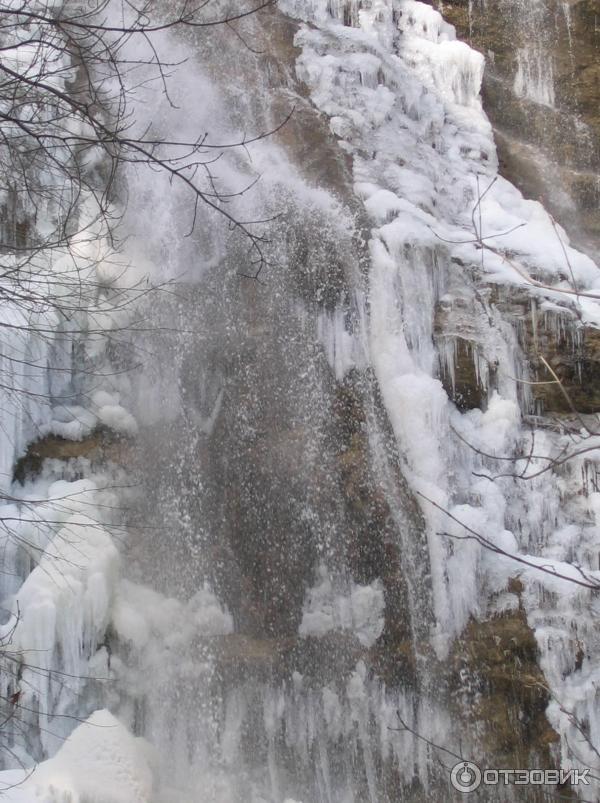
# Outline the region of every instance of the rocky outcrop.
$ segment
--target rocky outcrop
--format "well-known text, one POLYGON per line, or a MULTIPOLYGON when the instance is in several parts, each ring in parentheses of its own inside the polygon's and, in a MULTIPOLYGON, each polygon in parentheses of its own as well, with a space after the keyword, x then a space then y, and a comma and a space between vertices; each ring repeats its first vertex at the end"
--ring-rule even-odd
POLYGON ((548 300, 532 286, 530 290, 523 286, 481 284, 475 296, 462 291, 443 296, 435 307, 434 336, 439 356, 440 378, 449 397, 462 412, 475 408, 485 409, 489 395, 496 385, 499 370, 516 382, 523 412, 527 415, 554 416, 592 415, 600 412, 600 330, 583 322, 570 296, 566 296, 561 304, 548 300), (508 329, 512 328, 515 348, 521 352, 520 364, 512 367, 501 365, 501 355, 493 350, 500 340, 496 335, 490 339, 491 324, 484 311, 486 307, 495 317, 494 327, 501 320, 508 329))
POLYGON ((133 444, 132 440, 117 434, 106 428, 98 428, 88 436, 80 440, 70 440, 52 435, 48 435, 30 444, 25 453, 15 464, 13 475, 15 481, 23 483, 28 479, 35 478, 42 470, 44 460, 55 460, 66 461, 78 458, 85 458, 90 461, 92 467, 100 467, 108 462, 123 466, 131 461, 133 444))
POLYGON ((575 411, 582 414, 597 414, 600 410, 600 330, 593 328, 573 325, 567 314, 559 313, 542 315, 534 328, 531 324, 531 316, 523 333, 532 376, 539 382, 531 387, 531 393, 536 407, 535 412, 572 415, 575 411), (564 328, 560 327, 560 318, 566 319, 568 325, 564 328), (553 370, 548 370, 542 357, 553 370), (558 327, 553 318, 559 318, 558 327), (554 374, 560 381, 559 385, 554 374))
POLYGON ((515 287, 497 286, 493 292, 493 302, 516 330, 524 361, 522 375, 529 381, 520 387, 524 411, 531 414, 546 416, 571 416, 576 412, 583 415, 597 414, 600 410, 600 330, 582 323, 575 308, 569 303, 559 306, 515 287))
POLYGON ((548 723, 545 712, 549 699, 546 682, 538 663, 538 650, 534 635, 521 608, 517 608, 499 614, 482 621, 471 620, 453 648, 450 659, 452 670, 451 681, 456 701, 472 732, 477 734, 477 741, 483 758, 493 758, 497 766, 516 767, 526 766, 551 768, 555 766, 549 748, 558 741, 558 736, 548 723))

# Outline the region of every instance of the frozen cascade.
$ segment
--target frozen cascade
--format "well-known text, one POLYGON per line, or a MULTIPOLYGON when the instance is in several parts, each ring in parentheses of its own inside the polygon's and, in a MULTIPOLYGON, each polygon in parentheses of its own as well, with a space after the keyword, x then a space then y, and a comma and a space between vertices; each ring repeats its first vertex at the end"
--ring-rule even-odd
MULTIPOLYGON (((463 536, 462 522, 505 551, 576 578, 579 565, 598 578, 600 493, 579 494, 580 458, 563 472, 541 474, 527 486, 472 477, 497 470, 492 456, 530 449, 533 435, 521 419, 527 401, 514 379, 524 376, 517 333, 503 318, 490 290, 530 294, 542 309, 538 327, 564 327, 564 249, 545 210, 499 177, 492 131, 479 100, 484 58, 456 39, 454 31, 430 5, 413 0, 283 0, 269 22, 247 21, 257 41, 269 36, 268 70, 260 56, 243 48, 233 68, 229 33, 165 44, 192 59, 169 101, 140 93, 140 110, 159 132, 211 130, 219 141, 234 141, 239 131, 271 129, 293 101, 298 109, 287 130, 223 159, 222 180, 233 188, 260 174, 254 194, 237 199, 239 213, 262 218, 286 210, 271 230, 273 254, 262 284, 240 278, 244 250, 225 250, 226 230, 210 217, 186 240, 185 199, 159 178, 129 173, 128 254, 162 279, 184 275, 185 291, 153 310, 156 324, 167 320, 179 332, 150 344, 156 358, 130 386, 106 387, 79 413, 91 429, 98 420, 138 435, 136 510, 153 526, 132 533, 118 551, 105 510, 115 509, 108 476, 95 477, 81 464, 57 479, 54 465, 26 493, 58 506, 64 545, 85 556, 60 575, 52 564, 53 541, 20 590, 8 589, 23 607, 16 633, 25 649, 33 642, 56 672, 113 678, 72 689, 40 688, 38 675, 27 679, 39 710, 40 743, 26 746, 35 759, 55 755, 58 744, 42 734, 74 714, 112 729, 113 742, 98 746, 83 724, 42 770, 39 782, 49 801, 87 799, 89 779, 74 773, 57 786, 69 755, 91 754, 96 772, 119 752, 122 768, 106 799, 188 803, 337 803, 443 799, 450 794, 447 773, 418 733, 456 751, 479 756, 477 732, 459 727, 444 663, 453 664, 452 643, 473 618, 522 609, 535 633, 552 698, 547 716, 561 738, 562 764, 594 762, 584 747, 573 757, 574 713, 600 743, 596 687, 600 646, 594 598, 560 579, 439 533, 463 536), (459 337, 470 342, 478 381, 489 396, 482 408, 461 412, 450 402, 439 373, 453 373, 459 337), (473 232, 475 204, 489 249, 482 260, 473 232), (298 20, 294 73, 286 49, 292 19, 298 20), (177 114, 186 97, 202 97, 184 123, 177 114), (129 736, 113 715, 154 748, 129 736)), ((599 269, 559 231, 580 293, 600 291, 599 269)), ((551 104, 545 67, 524 53, 518 91, 551 104)), ((536 430, 536 454, 559 451, 568 441, 564 433, 536 430)), ((600 325, 600 310, 594 298, 578 296, 578 316, 587 325, 600 325)), ((23 520, 24 532, 43 539, 41 523, 23 520)), ((47 425, 64 435, 77 417, 47 425)))
POLYGON ((524 27, 524 38, 529 41, 528 46, 519 50, 517 54, 517 69, 514 84, 514 92, 519 97, 528 99, 537 103, 553 106, 555 98, 551 43, 540 36, 540 32, 546 31, 545 17, 548 12, 542 0, 533 0, 526 2, 519 0, 516 8, 509 3, 504 9, 504 13, 517 15, 524 27))

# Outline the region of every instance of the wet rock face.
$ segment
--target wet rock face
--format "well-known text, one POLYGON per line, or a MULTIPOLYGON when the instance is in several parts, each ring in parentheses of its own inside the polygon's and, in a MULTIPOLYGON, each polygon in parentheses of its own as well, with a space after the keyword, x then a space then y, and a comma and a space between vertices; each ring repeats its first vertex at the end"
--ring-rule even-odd
POLYGON ((462 412, 477 408, 485 409, 488 393, 478 370, 477 359, 477 344, 470 340, 460 337, 455 337, 449 345, 453 352, 452 359, 452 371, 445 361, 441 366, 440 377, 444 388, 448 396, 462 412))
POLYGON ((457 266, 456 274, 449 276, 448 287, 451 291, 440 298, 435 307, 434 326, 434 338, 439 360, 439 377, 450 400, 463 412, 477 408, 485 411, 490 393, 494 389, 496 380, 496 364, 491 355, 486 355, 484 345, 490 326, 489 312, 485 304, 491 295, 490 288, 482 285, 476 292, 469 290, 457 266))
MULTIPOLYGON (((391 684, 414 684, 416 667, 414 636, 407 613, 410 609, 404 562, 388 500, 374 469, 373 458, 368 436, 367 392, 374 379, 370 372, 362 374, 354 369, 337 385, 335 399, 332 410, 331 444, 336 457, 336 473, 344 505, 344 559, 355 582, 366 585, 379 578, 383 582, 385 598, 385 624, 383 633, 371 651, 370 658, 377 674, 391 684)), ((417 504, 400 477, 397 477, 396 493, 403 498, 406 507, 417 504)), ((418 526, 419 518, 415 509, 413 522, 418 526)))
POLYGON ((600 240, 600 180, 600 31, 597 21, 600 17, 600 0, 547 0, 543 3, 519 0, 430 0, 456 28, 458 35, 487 56, 483 90, 484 106, 495 128, 501 172, 530 198, 542 198, 549 209, 568 229, 573 239, 589 251, 597 250, 600 240))
POLYGON ((545 713, 549 698, 545 680, 538 664, 538 649, 533 632, 528 625, 524 611, 517 608, 491 617, 483 621, 471 621, 453 647, 450 659, 455 700, 470 726, 479 736, 478 744, 485 759, 490 757, 499 762, 498 766, 516 767, 525 766, 554 767, 549 747, 559 739, 548 723, 545 713))

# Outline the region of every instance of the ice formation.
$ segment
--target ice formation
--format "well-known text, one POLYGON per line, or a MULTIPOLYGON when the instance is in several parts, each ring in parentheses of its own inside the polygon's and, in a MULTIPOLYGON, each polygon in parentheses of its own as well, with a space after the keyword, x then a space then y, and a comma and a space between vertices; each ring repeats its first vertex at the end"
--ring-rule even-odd
POLYGON ((380 582, 375 581, 369 586, 354 585, 347 594, 335 593, 325 567, 321 567, 319 585, 309 590, 299 633, 303 636, 313 635, 318 637, 332 631, 346 630, 352 632, 362 645, 371 647, 383 631, 384 624, 383 613, 385 605, 383 589, 380 582))

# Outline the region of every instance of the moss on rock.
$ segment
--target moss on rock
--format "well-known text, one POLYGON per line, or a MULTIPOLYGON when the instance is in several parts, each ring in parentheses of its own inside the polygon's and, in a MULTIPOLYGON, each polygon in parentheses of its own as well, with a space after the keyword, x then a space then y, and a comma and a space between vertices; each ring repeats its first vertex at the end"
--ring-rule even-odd
POLYGON ((548 747, 558 741, 558 736, 549 724, 545 714, 549 699, 545 679, 539 666, 537 646, 533 632, 527 622, 524 611, 520 607, 483 621, 471 620, 460 637, 455 643, 451 653, 452 678, 451 685, 463 716, 478 735, 485 757, 497 762, 494 766, 523 767, 555 767, 548 747))

